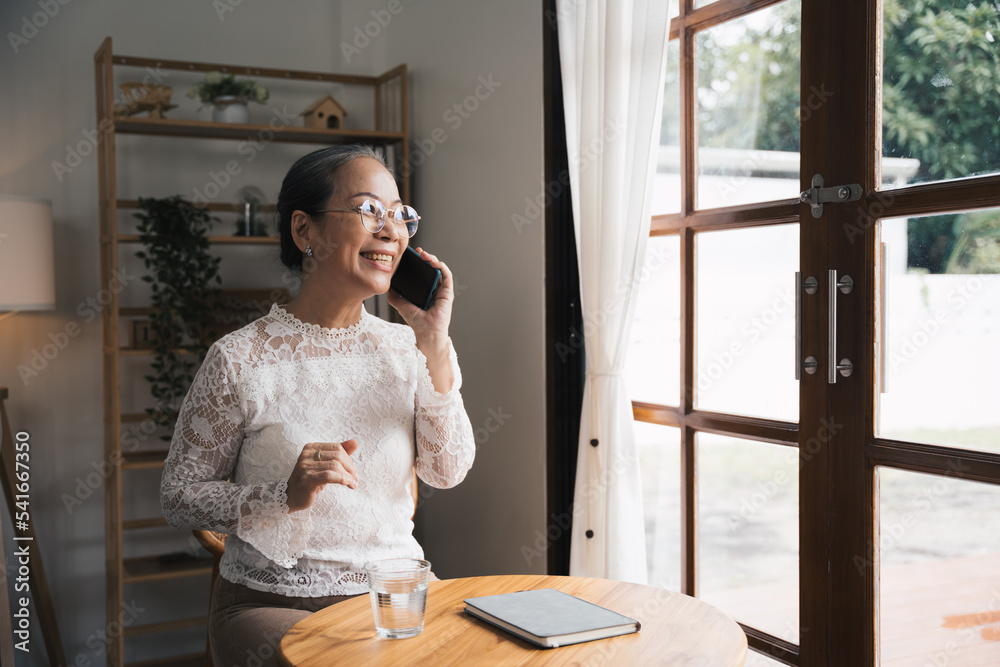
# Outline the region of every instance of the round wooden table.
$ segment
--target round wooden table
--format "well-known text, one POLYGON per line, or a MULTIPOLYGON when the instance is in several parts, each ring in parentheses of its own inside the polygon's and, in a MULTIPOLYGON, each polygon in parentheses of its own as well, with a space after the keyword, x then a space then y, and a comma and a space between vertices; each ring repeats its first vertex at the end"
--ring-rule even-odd
POLYGON ((695 598, 654 587, 593 578, 529 575, 477 577, 436 581, 429 584, 424 630, 419 636, 406 639, 381 639, 376 636, 369 596, 365 595, 325 608, 294 625, 281 640, 279 658, 288 667, 327 667, 332 664, 353 664, 369 666, 434 665, 522 665, 526 664, 669 665, 728 667, 743 666, 748 645, 742 629, 721 611, 695 598), (537 647, 464 612, 464 598, 551 587, 641 621, 641 629, 638 633, 550 649, 537 647))

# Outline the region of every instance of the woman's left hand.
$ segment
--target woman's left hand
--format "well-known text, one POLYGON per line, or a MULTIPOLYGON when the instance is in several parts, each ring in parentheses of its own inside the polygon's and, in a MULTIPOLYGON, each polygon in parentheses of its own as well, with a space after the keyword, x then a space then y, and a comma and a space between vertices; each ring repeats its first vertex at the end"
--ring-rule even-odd
POLYGON ((435 256, 418 247, 416 249, 423 259, 442 272, 442 277, 433 303, 430 309, 426 311, 402 297, 396 290, 390 288, 387 297, 388 303, 397 310, 406 322, 414 331, 418 345, 423 351, 426 347, 432 349, 445 344, 447 340, 454 296, 453 277, 449 268, 435 256))

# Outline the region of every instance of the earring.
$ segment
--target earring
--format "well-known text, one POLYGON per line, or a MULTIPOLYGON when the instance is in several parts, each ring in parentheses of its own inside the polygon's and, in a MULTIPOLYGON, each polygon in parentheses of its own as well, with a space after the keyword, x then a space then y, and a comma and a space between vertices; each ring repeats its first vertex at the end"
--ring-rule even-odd
POLYGON ((307 246, 305 250, 305 254, 310 257, 314 256, 313 255, 313 252, 310 245, 307 244, 307 246))

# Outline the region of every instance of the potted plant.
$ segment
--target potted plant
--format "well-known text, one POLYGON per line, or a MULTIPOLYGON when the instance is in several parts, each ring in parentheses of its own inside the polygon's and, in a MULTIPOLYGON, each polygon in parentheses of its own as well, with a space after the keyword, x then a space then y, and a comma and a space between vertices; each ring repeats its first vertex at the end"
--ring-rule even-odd
POLYGON ((140 221, 137 227, 143 250, 136 255, 143 260, 148 273, 141 278, 151 286, 150 339, 154 357, 151 367, 153 374, 145 377, 151 383, 151 394, 158 407, 146 409, 157 424, 172 429, 180 401, 187 391, 213 340, 216 327, 214 314, 218 304, 220 276, 218 270, 220 259, 209 254, 209 241, 206 234, 214 220, 204 208, 198 208, 178 195, 162 199, 138 198, 139 212, 133 215, 140 221))
POLYGON ((268 89, 252 80, 246 79, 237 80, 234 75, 211 71, 206 74, 203 81, 193 86, 187 93, 188 98, 199 98, 202 104, 201 109, 209 105, 213 105, 213 121, 229 123, 249 123, 248 102, 264 103, 269 97, 268 89))

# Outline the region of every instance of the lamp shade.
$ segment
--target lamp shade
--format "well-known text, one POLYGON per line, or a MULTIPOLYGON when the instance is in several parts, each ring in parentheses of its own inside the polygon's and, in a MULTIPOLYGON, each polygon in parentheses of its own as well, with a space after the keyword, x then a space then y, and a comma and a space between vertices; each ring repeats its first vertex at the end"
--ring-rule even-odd
POLYGON ((27 310, 46 310, 55 308, 53 244, 53 226, 50 201, 45 200, 12 196, 0 195, 0 311, 27 310))

